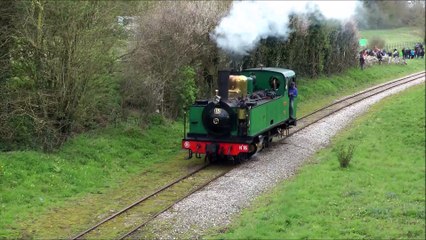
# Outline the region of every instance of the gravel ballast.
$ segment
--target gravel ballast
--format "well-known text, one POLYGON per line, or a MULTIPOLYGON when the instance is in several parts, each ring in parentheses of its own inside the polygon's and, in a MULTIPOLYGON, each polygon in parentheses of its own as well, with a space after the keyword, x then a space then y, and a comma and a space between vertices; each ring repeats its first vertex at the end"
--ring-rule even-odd
MULTIPOLYGON (((253 156, 251 160, 239 166, 220 178, 216 180, 200 191, 195 193, 177 204, 170 210, 162 214, 148 226, 154 237, 159 239, 182 238, 199 238, 211 227, 223 227, 230 223, 233 217, 250 204, 253 199, 296 173, 297 169, 305 163, 314 153, 328 145, 333 136, 348 125, 353 120, 365 112, 371 106, 385 97, 402 91, 411 86, 424 83, 424 78, 407 84, 384 92, 355 104, 336 113, 320 121, 285 139, 273 143, 271 147, 253 156)), ((133 237, 141 237, 139 232, 133 237)))

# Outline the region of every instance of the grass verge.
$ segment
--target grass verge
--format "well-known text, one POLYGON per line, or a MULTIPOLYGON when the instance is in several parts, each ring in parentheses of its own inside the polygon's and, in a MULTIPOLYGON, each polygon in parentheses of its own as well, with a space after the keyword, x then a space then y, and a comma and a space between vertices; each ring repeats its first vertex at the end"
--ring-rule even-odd
POLYGON ((357 120, 344 132, 335 137, 332 145, 316 154, 312 160, 313 164, 304 165, 296 177, 280 185, 268 194, 257 199, 251 208, 245 211, 230 228, 221 230, 225 234, 213 235, 208 238, 231 239, 357 239, 363 238, 382 239, 424 239, 425 233, 425 88, 423 84, 391 98, 386 99, 372 108, 368 113, 357 120), (348 168, 340 168, 337 158, 339 146, 355 145, 354 157, 348 168))
POLYGON ((313 81, 309 79, 300 79, 298 83, 299 96, 298 97, 298 115, 299 117, 323 106, 337 99, 369 87, 378 84, 394 79, 402 77, 412 73, 423 71, 425 70, 425 59, 411 59, 407 61, 407 65, 398 65, 392 64, 374 65, 363 70, 358 68, 350 70, 340 75, 336 75, 329 77, 322 77, 313 81))
MULTIPOLYGON (((378 37, 386 41, 386 44, 394 44, 406 42, 423 42, 424 30, 420 28, 412 27, 406 27, 402 28, 391 29, 381 30, 368 30, 360 31, 360 38, 365 38, 370 40, 376 37, 378 37)), ((409 47, 414 47, 413 45, 409 47)))
MULTIPOLYGON (((168 162, 168 170, 176 170, 176 166, 183 168, 188 167, 186 163, 174 166, 173 160, 178 155, 180 163, 184 155, 175 152, 180 143, 182 125, 159 120, 161 121, 143 130, 134 125, 117 127, 80 135, 67 142, 57 153, 49 154, 32 151, 25 151, 0 153, 0 164, 1 168, 0 177, 1 192, 0 199, 0 237, 32 237, 35 232, 25 230, 30 226, 39 225, 32 220, 39 218, 52 206, 62 206, 66 200, 75 200, 85 195, 89 198, 97 199, 99 203, 104 202, 94 196, 114 192, 116 197, 118 193, 113 189, 120 189, 120 185, 132 178, 142 174, 151 177, 147 179, 139 178, 140 185, 147 184, 151 181, 161 184, 168 178, 161 175, 168 173, 153 167, 168 162), (144 170, 153 173, 148 175, 144 170)), ((56 223, 46 221, 46 227, 56 223)), ((76 211, 75 215, 84 216, 82 212, 76 211)), ((127 181, 126 186, 131 187, 132 183, 127 181)), ((76 205, 84 206, 83 202, 76 205)), ((150 187, 157 188, 158 184, 150 187)), ((148 190, 149 187, 140 186, 148 190)), ((174 174, 169 174, 172 178, 174 174)))

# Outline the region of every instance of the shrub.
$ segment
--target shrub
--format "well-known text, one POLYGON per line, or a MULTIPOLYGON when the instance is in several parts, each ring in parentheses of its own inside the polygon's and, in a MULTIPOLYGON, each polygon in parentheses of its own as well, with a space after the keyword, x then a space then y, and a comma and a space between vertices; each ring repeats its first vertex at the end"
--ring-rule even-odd
POLYGON ((157 125, 157 126, 166 124, 166 120, 163 115, 159 114, 153 114, 151 115, 150 115, 148 120, 149 124, 153 125, 157 125))
MULTIPOLYGON (((112 120, 110 113, 119 110, 119 86, 115 75, 118 65, 116 49, 120 46, 125 34, 120 32, 120 26, 112 24, 116 19, 117 13, 113 10, 114 2, 33 1, 6 1, 0 8, 7 7, 7 16, 1 16, 10 26, 1 33, 0 41, 8 43, 5 50, 0 50, 0 64, 6 67, 7 74, 0 73, 0 149, 12 150, 39 146, 45 150, 50 151, 60 146, 76 129, 80 131, 105 125, 112 120)), ((2 8, 0 14, 5 12, 2 8)))
POLYGON ((242 63, 244 68, 256 67, 260 64, 271 66, 284 66, 296 71, 299 76, 308 76, 314 78, 324 74, 329 74, 340 73, 356 65, 356 58, 359 45, 358 38, 358 31, 356 25, 353 21, 349 21, 343 24, 341 22, 332 20, 326 20, 319 11, 315 11, 306 15, 294 15, 290 18, 289 25, 290 33, 288 38, 276 37, 271 37, 261 40, 257 48, 250 53, 250 55, 243 58, 242 63))
POLYGON ((341 168, 347 168, 353 156, 355 146, 351 144, 350 143, 347 147, 343 145, 340 145, 337 149, 337 155, 339 163, 341 168))
POLYGON ((382 40, 384 39, 377 37, 375 37, 371 39, 370 38, 369 47, 370 48, 372 49, 376 47, 380 49, 381 49, 385 47, 385 40, 382 40))
POLYGON ((179 77, 175 83, 177 84, 174 88, 175 102, 174 100, 175 105, 175 109, 179 109, 178 115, 182 117, 183 109, 188 109, 191 104, 195 101, 197 93, 196 80, 196 73, 193 67, 185 66, 181 71, 179 77))

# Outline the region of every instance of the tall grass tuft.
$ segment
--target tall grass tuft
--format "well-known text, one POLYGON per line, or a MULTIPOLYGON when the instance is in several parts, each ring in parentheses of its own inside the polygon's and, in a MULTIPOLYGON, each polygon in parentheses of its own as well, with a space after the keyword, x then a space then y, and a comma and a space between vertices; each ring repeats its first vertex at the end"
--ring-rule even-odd
POLYGON ((340 145, 337 149, 337 155, 339 163, 341 168, 346 168, 348 167, 350 162, 353 157, 354 150, 355 146, 353 144, 349 144, 347 147, 344 145, 340 145))

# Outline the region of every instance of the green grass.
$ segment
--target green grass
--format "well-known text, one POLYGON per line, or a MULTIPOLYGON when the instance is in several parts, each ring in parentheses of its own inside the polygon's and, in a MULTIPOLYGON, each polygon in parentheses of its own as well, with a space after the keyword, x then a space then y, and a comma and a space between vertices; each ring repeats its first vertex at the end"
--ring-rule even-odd
POLYGON ((313 81, 309 79, 300 79, 298 85, 299 94, 298 99, 298 117, 302 116, 331 102, 339 98, 361 90, 376 84, 382 83, 392 79, 394 79, 405 76, 411 73, 419 72, 425 70, 425 59, 411 59, 407 61, 407 65, 397 65, 393 64, 375 65, 369 67, 362 71, 358 68, 352 69, 340 75, 336 75, 329 77, 324 76, 313 81))
POLYGON ((371 41, 373 38, 377 38, 377 37, 382 39, 385 40, 386 44, 394 44, 406 42, 423 42, 424 30, 418 28, 408 27, 404 27, 406 28, 402 28, 383 30, 370 30, 360 31, 360 38, 365 38, 371 41))
POLYGON ((148 169, 156 163, 170 161, 171 156, 177 156, 176 151, 180 145, 181 133, 182 126, 177 123, 165 123, 164 125, 156 125, 143 131, 139 128, 134 126, 122 126, 79 135, 66 143, 57 153, 49 154, 33 151, 24 151, 4 153, 0 153, 0 164, 1 168, 0 177, 1 192, 0 199, 0 236, 17 236, 12 229, 17 227, 18 223, 25 220, 28 215, 36 216, 51 206, 60 205, 63 201, 81 196, 88 193, 103 193, 109 188, 117 188, 119 181, 134 175, 144 169, 148 169))
POLYGON ((250 209, 244 211, 229 229, 220 230, 225 233, 208 237, 210 238, 231 239, 356 239, 364 238, 375 239, 425 239, 425 85, 423 84, 398 95, 387 99, 376 105, 365 115, 356 121, 344 132, 334 138, 332 145, 316 154, 311 163, 304 166, 294 178, 281 184, 268 194, 257 199, 250 209), (336 154, 338 146, 355 144, 355 152, 349 167, 345 169, 340 168, 336 154))

